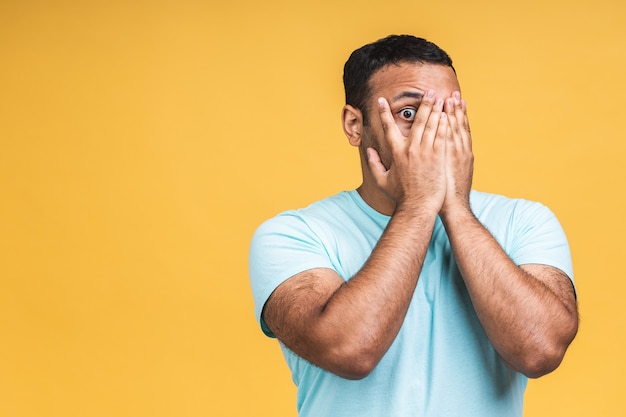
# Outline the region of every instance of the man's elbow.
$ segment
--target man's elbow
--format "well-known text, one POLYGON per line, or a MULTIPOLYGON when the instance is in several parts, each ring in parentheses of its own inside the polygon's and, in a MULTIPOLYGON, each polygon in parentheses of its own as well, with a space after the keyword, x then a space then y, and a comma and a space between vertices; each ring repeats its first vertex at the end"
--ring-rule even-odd
POLYGON ((358 359, 354 358, 353 363, 345 364, 339 369, 338 368, 336 374, 341 377, 350 380, 360 380, 365 378, 370 375, 375 368, 377 364, 371 361, 358 359))
POLYGON ((542 352, 544 353, 536 353, 531 355, 527 355, 527 357, 520 367, 519 371, 530 378, 538 378, 552 372, 559 366, 563 359, 564 354, 550 353, 542 352))
POLYGON ((351 380, 360 380, 365 378, 371 374, 379 363, 381 356, 367 349, 360 347, 356 347, 352 349, 342 349, 334 354, 327 368, 331 372, 343 378, 351 380))
POLYGON ((571 322, 569 326, 560 333, 559 336, 551 340, 546 341, 535 348, 528 351, 520 367, 520 372, 531 378, 538 378, 551 372, 557 369, 561 363, 570 344, 573 340, 578 330, 578 320, 571 322))

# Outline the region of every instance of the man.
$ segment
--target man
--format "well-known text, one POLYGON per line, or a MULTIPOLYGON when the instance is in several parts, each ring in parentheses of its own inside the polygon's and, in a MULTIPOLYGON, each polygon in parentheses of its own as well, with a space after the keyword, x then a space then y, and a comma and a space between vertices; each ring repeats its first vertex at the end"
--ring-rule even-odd
POLYGON ((405 35, 387 37, 354 51, 344 67, 346 102, 342 115, 344 131, 350 143, 360 150, 363 182, 357 190, 341 193, 300 210, 288 211, 264 223, 255 234, 251 245, 250 272, 257 318, 265 334, 277 337, 298 389, 297 407, 300 416, 521 416, 527 377, 537 378, 557 368, 577 331, 578 319, 569 249, 564 233, 551 211, 538 203, 471 191, 473 159, 467 114, 451 59, 442 49, 423 39, 405 35))

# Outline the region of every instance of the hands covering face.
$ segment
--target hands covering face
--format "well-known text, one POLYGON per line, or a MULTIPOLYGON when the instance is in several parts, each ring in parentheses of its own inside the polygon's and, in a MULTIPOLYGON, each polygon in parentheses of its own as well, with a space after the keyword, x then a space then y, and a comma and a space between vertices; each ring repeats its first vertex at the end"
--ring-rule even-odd
POLYGON ((457 90, 446 99, 436 97, 434 91, 430 90, 424 96, 413 121, 408 136, 404 136, 396 123, 388 103, 384 98, 379 98, 378 105, 380 121, 384 134, 384 139, 391 155, 391 163, 388 170, 383 164, 377 151, 371 148, 367 149, 369 165, 377 184, 396 204, 397 208, 410 209, 426 208, 445 216, 456 210, 469 210, 469 199, 473 170, 473 156, 471 146, 471 137, 466 110, 466 104, 457 90))

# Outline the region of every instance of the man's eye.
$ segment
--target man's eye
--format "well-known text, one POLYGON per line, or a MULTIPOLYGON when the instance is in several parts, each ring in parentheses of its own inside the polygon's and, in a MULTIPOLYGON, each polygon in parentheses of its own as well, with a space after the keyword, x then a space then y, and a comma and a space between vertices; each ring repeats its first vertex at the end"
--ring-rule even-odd
POLYGON ((407 108, 405 109, 400 110, 399 114, 401 118, 402 118, 409 121, 413 121, 415 117, 416 113, 416 111, 415 109, 407 108))

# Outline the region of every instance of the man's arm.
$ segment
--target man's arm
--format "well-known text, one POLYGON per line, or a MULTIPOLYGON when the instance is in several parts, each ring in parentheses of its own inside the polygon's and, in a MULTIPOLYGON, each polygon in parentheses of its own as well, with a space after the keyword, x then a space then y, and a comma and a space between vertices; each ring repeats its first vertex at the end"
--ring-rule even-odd
POLYGON ((447 148, 447 175, 446 196, 440 215, 450 240, 452 250, 480 321, 494 347, 506 363, 514 369, 531 377, 538 377, 552 371, 558 366, 577 331, 578 319, 576 300, 572 284, 566 274, 556 268, 544 265, 516 265, 503 250, 491 234, 472 214, 469 203, 473 160, 471 148, 471 139, 465 105, 456 92, 446 103, 445 110, 450 121, 451 146, 447 148))
POLYGON ((298 355, 323 368, 340 376, 351 379, 363 378, 371 372, 390 346, 398 333, 408 309, 431 237, 436 217, 443 202, 445 184, 444 169, 447 128, 438 128, 444 101, 434 102, 434 94, 430 94, 422 101, 408 140, 400 134, 386 101, 381 102, 379 110, 385 138, 389 142, 394 160, 393 169, 386 171, 376 151, 368 149, 370 167, 388 194, 396 203, 396 209, 387 227, 366 263, 356 275, 346 282, 331 269, 314 269, 297 274, 278 286, 265 304, 263 317, 269 328, 284 344, 298 355))
POLYGON ((577 332, 578 318, 573 287, 569 278, 561 271, 548 265, 515 265, 492 236, 470 212, 449 214, 443 221, 450 239, 452 250, 480 321, 494 347, 506 363, 514 369, 531 377, 539 377, 554 370, 561 362, 567 348, 577 332))

